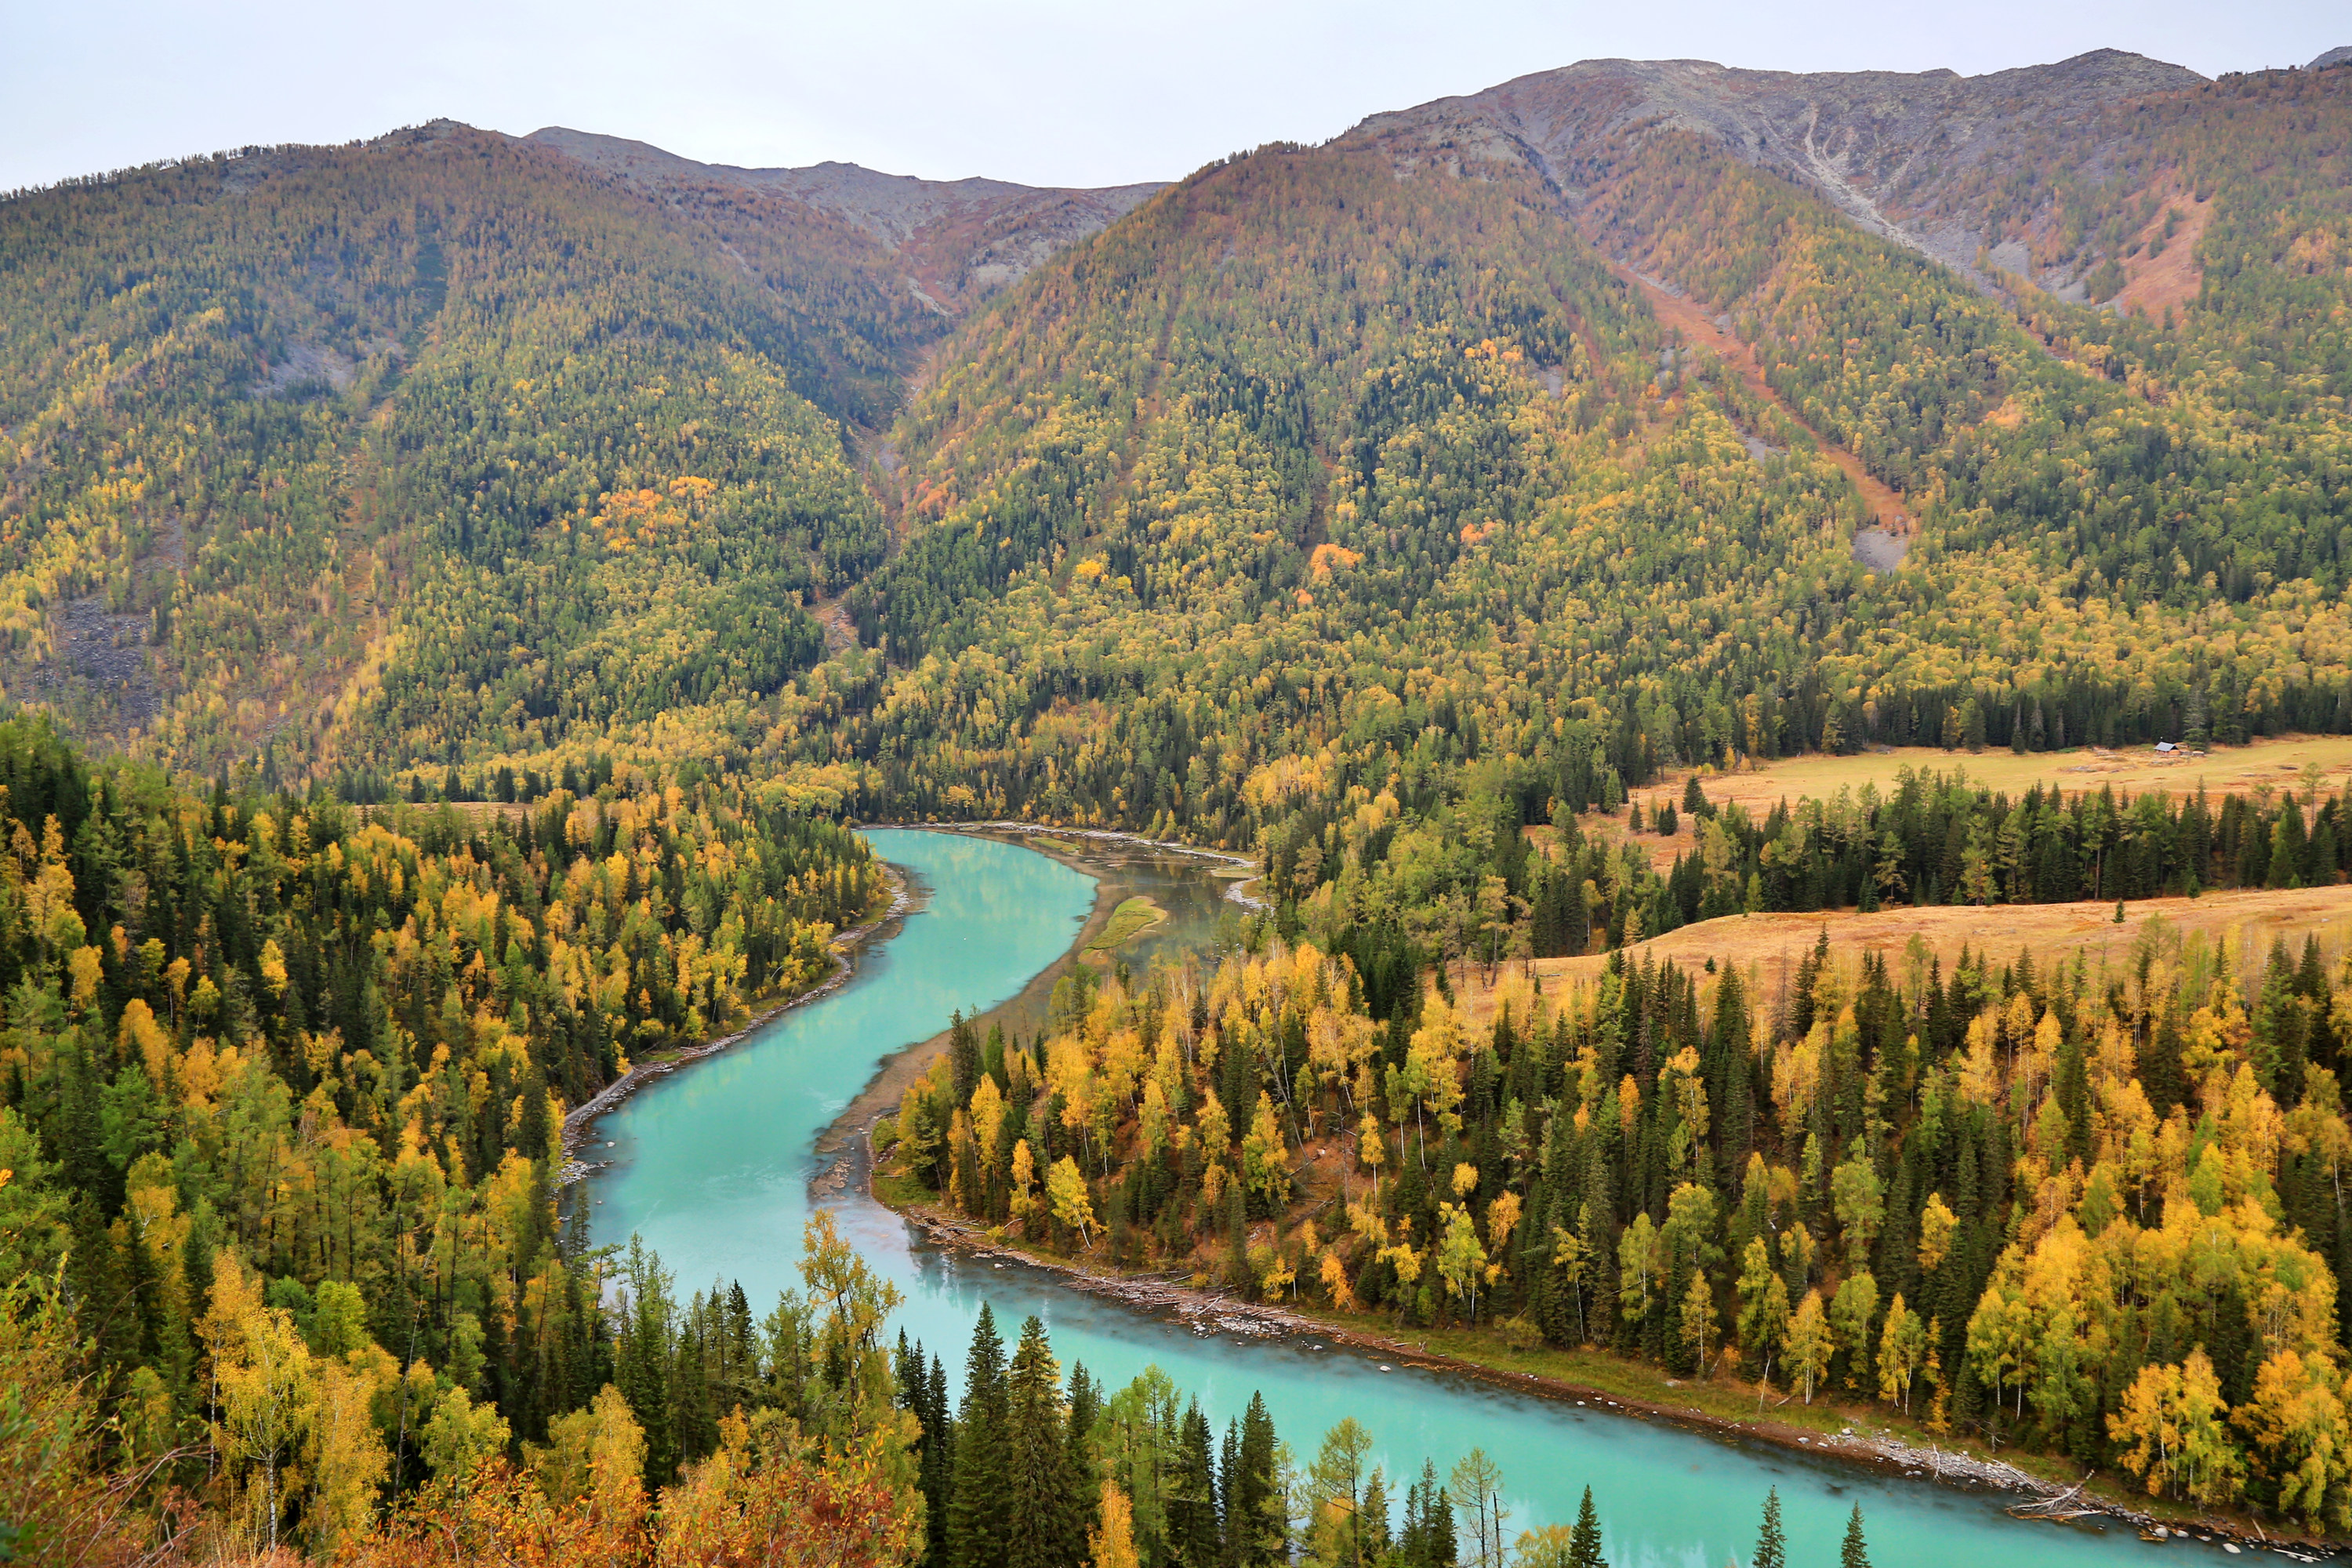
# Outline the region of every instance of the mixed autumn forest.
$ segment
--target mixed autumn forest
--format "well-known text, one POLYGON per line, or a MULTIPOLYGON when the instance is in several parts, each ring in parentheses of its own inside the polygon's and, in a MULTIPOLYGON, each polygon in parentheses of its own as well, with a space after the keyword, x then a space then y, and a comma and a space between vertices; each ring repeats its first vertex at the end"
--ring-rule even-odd
POLYGON ((1077 966, 1032 1031, 965 1024, 874 1131, 877 1191, 1026 1247, 1318 1315, 1855 1410, 1936 1443, 2014 1447, 2108 1478, 2110 1496, 2320 1537, 2349 1533, 2352 952, 2319 925, 2258 944, 2181 917, 2193 901, 2352 880, 2352 778, 2319 763, 2254 787, 2091 788, 2072 771, 2085 747, 2209 752, 2352 724, 2352 66, 2204 79, 2107 53, 1998 78, 1810 77, 1600 61, 1220 161, 1161 188, 946 195, 909 238, 835 190, 439 122, 341 147, 247 147, 0 198, 0 1556, 54 1563, 247 1560, 938 1563, 950 1568, 1601 1563, 1594 1519, 1505 1542, 1490 1461, 1383 1476, 1360 1428, 1278 1436, 1262 1403, 1222 1434, 1164 1377, 1115 1389, 1056 1361, 1041 1325, 982 1322, 968 1350, 895 1337, 893 1289, 822 1220, 805 1237, 804 1288, 772 1305, 595 1237, 566 1190, 566 1119, 639 1064, 708 1044, 835 975, 837 939, 886 915, 895 889, 858 823, 1006 821, 1116 830, 1248 856, 1255 906, 1226 947, 1146 968, 1077 966), (2019 904, 2114 906, 2107 952, 1813 946, 1789 974, 1735 955, 1745 916, 2019 904), (1882 783, 1762 803, 1725 780, 1896 747, 1920 760, 1882 783), (2051 764, 2015 788, 1968 771, 1989 752, 2051 764))

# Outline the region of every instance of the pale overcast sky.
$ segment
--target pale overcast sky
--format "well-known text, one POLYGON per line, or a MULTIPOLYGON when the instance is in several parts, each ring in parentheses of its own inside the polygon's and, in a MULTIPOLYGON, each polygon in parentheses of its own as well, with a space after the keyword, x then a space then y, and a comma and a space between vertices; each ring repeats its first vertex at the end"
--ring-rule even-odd
POLYGON ((838 159, 934 178, 982 174, 1035 184, 1096 184, 1177 176, 1223 153, 1275 140, 1323 141, 1365 116, 1593 57, 1687 58, 1792 70, 1950 68, 1970 75, 2116 46, 2208 73, 2297 64, 2352 38, 2352 9, 2338 0, 2161 0, 1773 3, 1470 0, 1207 0, 1198 4, 918 0, 665 0, 661 3, 427 0, 362 6, 307 0, 0 0, 0 190, 166 157, 252 143, 346 141, 442 115, 516 134, 555 123, 644 140, 703 161, 771 166, 838 159))

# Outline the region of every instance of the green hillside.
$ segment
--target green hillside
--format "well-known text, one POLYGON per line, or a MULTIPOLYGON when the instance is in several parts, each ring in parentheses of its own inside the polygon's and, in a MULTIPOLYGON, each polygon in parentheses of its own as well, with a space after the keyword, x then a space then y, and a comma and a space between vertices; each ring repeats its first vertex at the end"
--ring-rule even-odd
POLYGON ((2065 304, 2027 284, 1990 296, 1688 132, 1636 124, 1587 146, 1577 206, 1508 151, 1466 165, 1397 140, 1264 151, 1197 174, 1011 295, 950 341, 898 428, 909 467, 905 550, 852 597, 892 670, 868 707, 786 703, 784 756, 808 766, 859 757, 873 808, 1111 823, 1244 847, 1317 842, 1299 893, 1388 861, 1409 910, 1448 896, 1475 903, 1493 820, 1487 800, 1521 821, 1602 802, 1668 768, 1878 742, 2043 748, 2346 727, 2344 274, 2314 259, 2340 254, 2347 72, 2233 82, 2180 96, 2147 120, 2146 161, 2215 191, 2199 290, 2164 321, 2065 304), (1899 571, 1870 571, 1851 547, 1866 506, 1832 460, 1835 443, 1900 494, 1918 530, 1899 571), (1655 317, 1635 274, 1675 284, 1755 348, 1763 386, 1655 317), (1445 870, 1408 870, 1399 858, 1433 832, 1445 870))
POLYGON ((856 386, 824 373, 835 361, 895 364, 891 321, 840 303, 821 320, 709 259, 708 235, 546 153, 444 127, 345 149, 295 149, 169 165, 11 199, 0 211, 10 241, 0 274, 0 469, 8 475, 0 555, 0 622, 10 696, 52 703, 79 728, 200 773, 240 764, 289 779, 470 758, 497 744, 553 748, 583 734, 658 747, 779 685, 818 657, 823 638, 799 601, 867 571, 882 553, 880 513, 856 480, 840 427, 793 388, 855 406, 856 386))
MULTIPOLYGON (((2143 1489, 2168 1518, 2352 1531, 2352 1420, 2345 1410, 2352 956, 2324 945, 2352 865, 2352 784, 2285 746, 2133 795, 2068 773, 1972 778, 1968 755, 2352 729, 2352 68, 2224 79, 2109 52, 1989 79, 1732 72, 1700 62, 1593 62, 1223 161, 1161 190, 903 182, 859 169, 728 171, 581 132, 518 141, 442 122, 345 148, 247 149, 0 198, 0 1558, 85 1562, 914 1562, 1043 1566, 1504 1562, 1498 1483, 1486 1458, 1409 1486, 1402 1535, 1353 1421, 1300 1472, 1256 1405, 1224 1446, 1157 1371, 1121 1391, 1061 1373, 1034 1318, 1011 1357, 983 1315, 953 1411, 937 1350, 885 1338, 896 1291, 818 1212, 799 1292, 775 1307, 593 1246, 561 1128, 638 1062, 674 1061, 836 973, 835 937, 900 906, 856 819, 999 819, 1121 828, 1247 853, 1253 909, 1209 956, 1074 965, 1023 1033, 961 1014, 871 1137, 887 1191, 959 1210, 1001 1242, 1346 1315, 1385 1342, 1686 1408, 1990 1444, 2143 1489), (1813 951, 1768 976, 1747 913, 1979 905, 1959 953, 1813 951), (1748 761, 1900 744, 1954 753, 1769 810, 1748 761), (2028 901, 2104 934, 2001 960, 2028 901), (2210 889, 2243 889, 2185 932, 2164 914, 2210 889)), ((1516 1563, 1601 1562, 1591 1493, 1577 1531, 1523 1540, 1516 1563)), ((1092 945, 1108 954, 1152 904, 1129 897, 1092 945)))
POLYGON ((1205 169, 1043 266, 919 360, 937 331, 858 234, 811 207, 630 184, 533 144, 441 125, 367 144, 198 160, 11 199, 1 280, 5 686, 94 738, 192 770, 397 789, 411 770, 473 790, 507 766, 524 790, 600 751, 743 763, 872 811, 1031 813, 1247 843, 1305 801, 1341 815, 1381 792, 1509 791, 1539 817, 1575 769, 1638 785, 1664 766, 1884 742, 2068 743, 2345 727, 2345 71, 2172 89, 2065 121, 2113 173, 2091 181, 2055 133, 2008 135, 2001 196, 1989 158, 1915 197, 2051 266, 2107 270, 2150 316, 2069 304, 1987 261, 2007 291, 1983 291, 1698 130, 1592 110, 1571 164, 1444 120, 1390 117, 1325 148, 1273 147, 1205 169), (1864 566, 1852 538, 1893 503, 1918 521, 1899 571, 1864 566), (830 661, 804 601, 843 593, 871 653, 830 661), (889 474, 852 458, 898 403, 889 474), (1706 342, 1643 279, 1727 329, 1706 342), (1889 487, 1862 497, 1840 462, 1889 487))

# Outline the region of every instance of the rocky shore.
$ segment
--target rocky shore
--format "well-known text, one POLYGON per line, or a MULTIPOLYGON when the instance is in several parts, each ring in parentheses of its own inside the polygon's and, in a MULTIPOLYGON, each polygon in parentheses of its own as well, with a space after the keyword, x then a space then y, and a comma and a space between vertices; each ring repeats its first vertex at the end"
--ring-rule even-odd
MULTIPOLYGON (((973 1257, 1019 1264, 1055 1274, 1065 1286, 1144 1312, 1173 1318, 1202 1336, 1309 1339, 1368 1354, 1386 1372, 1398 1364, 1457 1375, 1569 1404, 1675 1424, 1723 1437, 1762 1443, 1918 1480, 2015 1496, 2007 1511, 2022 1520, 2104 1527, 2128 1527, 2148 1541, 2178 1540, 2276 1553, 2297 1562, 2316 1563, 2339 1555, 2339 1547, 2293 1534, 2273 1534, 2249 1519, 2165 1522, 2116 1497, 2091 1492, 2088 1477, 2072 1486, 2059 1486, 2008 1462, 1935 1445, 1923 1446, 1849 1422, 1832 1436, 1817 1433, 1764 1417, 1740 1421, 1664 1398, 1648 1400, 1615 1394, 1534 1373, 1514 1373, 1434 1352, 1408 1339, 1178 1283, 1165 1276, 1115 1272, 1025 1250, 957 1215, 923 1205, 890 1205, 932 1243, 973 1257)), ((836 1194, 853 1182, 873 1202, 874 1152, 866 1137, 849 1145, 856 1152, 820 1179, 836 1194)))
MULTIPOLYGON (((1066 827, 1003 820, 987 822, 937 824, 876 824, 872 826, 900 826, 946 831, 1060 836, 1103 843, 1118 844, 1222 861, 1236 866, 1255 868, 1256 862, 1249 857, 1175 841, 1159 840, 1123 831, 1066 827)), ((1234 880, 1226 889, 1223 897, 1248 909, 1263 911, 1270 908, 1266 901, 1247 890, 1258 879, 1251 878, 1234 880)))

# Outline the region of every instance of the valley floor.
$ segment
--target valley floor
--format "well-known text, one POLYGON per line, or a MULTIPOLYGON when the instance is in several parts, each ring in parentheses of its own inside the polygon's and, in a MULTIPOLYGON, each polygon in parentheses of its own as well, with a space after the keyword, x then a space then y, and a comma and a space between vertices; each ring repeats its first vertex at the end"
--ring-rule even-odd
MULTIPOLYGON (((1247 1301, 1213 1288, 1196 1256, 1159 1272, 1129 1272, 1101 1262, 1099 1247, 1066 1254, 1025 1239, 1017 1226, 989 1228, 954 1211, 903 1168, 876 1165, 866 1133, 944 1047, 945 1036, 902 1052, 835 1125, 821 1146, 846 1152, 818 1178, 825 1192, 861 1191, 921 1228, 935 1245, 1052 1270, 1073 1288, 1182 1321, 1202 1334, 1283 1336, 1370 1357, 1384 1364, 1450 1373, 1545 1397, 1707 1430, 1732 1443, 1762 1443, 1897 1475, 2014 1494, 2020 1513, 2289 1550, 2268 1521, 2150 1500, 2127 1476, 2089 1475, 2061 1458, 1965 1441, 1869 1402, 1843 1403, 1837 1390, 1818 1390, 1811 1402, 1729 1375, 1694 1380, 1609 1350, 1527 1345, 1497 1327, 1404 1328, 1388 1316, 1247 1301)), ((1776 974, 1792 972, 1824 931, 1839 951, 1860 946, 1899 964, 1915 936, 1948 964, 1963 947, 2000 959, 2028 948, 2037 962, 2124 963, 2147 934, 2201 932, 2256 956, 2276 938, 2315 932, 2332 952, 2336 931, 2352 929, 2352 886, 2301 889, 2250 889, 2128 903, 2118 924, 2114 902, 1823 911, 1727 917, 1672 931, 1629 952, 1694 968, 1712 959, 1754 969, 1768 995, 1776 974)), ((1106 879, 1068 956, 1007 1006, 973 1022, 1034 1029, 1052 980, 1109 938, 1115 912, 1137 889, 1097 862, 1086 867, 1106 879)), ((1491 1017, 1499 992, 1530 968, 1548 991, 1594 976, 1607 958, 1586 956, 1452 973, 1454 997, 1475 1021, 1491 1017)), ((1310 1145, 1300 1152, 1310 1201, 1339 1191, 1333 1149, 1310 1145)), ((1891 779, 1900 763, 1876 758, 1811 760, 1819 766, 1871 765, 1891 779)), ((2282 746, 2252 765, 2302 767, 2307 751, 2282 746)), ((1946 767, 1948 753, 1921 754, 1946 767)))
MULTIPOLYGON (((2323 952, 2333 956, 2352 942, 2352 884, 2322 888, 2227 890, 2129 902, 2119 924, 2111 900, 2027 905, 1902 907, 1864 914, 1851 910, 1726 916, 1677 928, 1626 950, 1629 963, 1647 957, 1697 971, 1710 962, 1757 970, 1769 996, 1824 932, 1839 952, 1870 952, 1898 966, 1914 936, 1948 966, 1963 948, 2004 963, 2023 949, 2040 964, 2083 958, 2091 968, 2130 962, 2136 944, 2151 932, 2175 939, 2191 932, 2231 939, 2234 959, 2256 960, 2278 939, 2297 949, 2305 935, 2317 934, 2323 952)), ((1487 977, 1474 964, 1450 973, 1456 1000, 1475 1023, 1491 1020, 1498 993, 1525 971, 1548 991, 1559 982, 1592 980, 1606 967, 1606 954, 1508 963, 1487 977)))
POLYGON ((934 1245, 1048 1270, 1075 1289, 1119 1301, 1136 1310, 1174 1316, 1201 1334, 1304 1339, 1392 1365, 1467 1377, 1519 1393, 1708 1432, 1727 1442, 1761 1444, 1909 1479, 2018 1494, 2010 1509, 2022 1518, 2139 1530, 2144 1538, 2236 1542, 2300 1557, 2302 1549, 2334 1554, 2335 1545, 2294 1536, 2241 1513, 2219 1513, 2149 1498, 2123 1476, 2083 1475, 2063 1458, 1963 1440, 1869 1404, 1842 1404, 1832 1390, 1818 1390, 1809 1405, 1790 1392, 1732 1377, 1675 1378, 1655 1365, 1595 1347, 1517 1346, 1493 1327, 1407 1328, 1384 1315, 1342 1313, 1302 1304, 1254 1304, 1196 1282, 1172 1284, 1167 1272, 1126 1272, 1091 1258, 1047 1251, 956 1214, 904 1171, 877 1166, 861 1138, 820 1184, 831 1190, 859 1182, 866 1195, 907 1219, 934 1245))
MULTIPOLYGON (((1828 799, 1842 788, 1876 787, 1883 795, 1892 792, 1906 768, 1920 773, 1963 773, 1969 782, 2016 795, 2037 783, 2073 793, 2107 786, 2137 795, 2157 790, 2179 796, 2204 788, 2215 798, 2232 792, 2252 793, 2265 785, 2301 790, 2304 769, 2316 764, 2325 787, 2339 787, 2352 769, 2352 736, 2288 735, 2200 752, 2158 752, 2149 746, 2085 747, 2063 751, 2018 753, 1994 748, 1973 753, 1923 746, 1876 749, 1848 755, 1810 753, 1702 775, 1702 789, 1718 807, 1737 801, 1759 816, 1781 800, 1828 799)), ((1654 795, 1678 801, 1688 773, 1675 773, 1661 784, 1641 787, 1633 797, 1645 802, 1654 795)))

